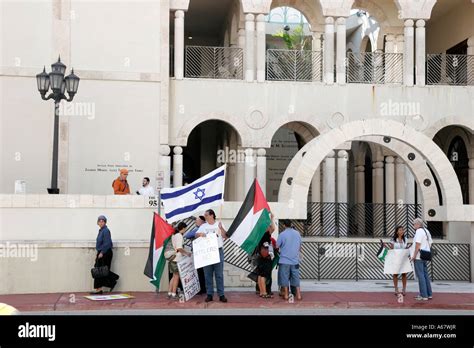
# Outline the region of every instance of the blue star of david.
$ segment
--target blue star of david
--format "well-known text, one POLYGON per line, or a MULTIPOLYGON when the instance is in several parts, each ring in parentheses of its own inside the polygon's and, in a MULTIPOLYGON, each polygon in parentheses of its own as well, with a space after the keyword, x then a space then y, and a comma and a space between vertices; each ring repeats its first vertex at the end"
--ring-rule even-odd
POLYGON ((205 189, 201 189, 199 188, 194 192, 192 193, 195 195, 195 199, 203 200, 202 199, 204 198, 205 194, 205 189))

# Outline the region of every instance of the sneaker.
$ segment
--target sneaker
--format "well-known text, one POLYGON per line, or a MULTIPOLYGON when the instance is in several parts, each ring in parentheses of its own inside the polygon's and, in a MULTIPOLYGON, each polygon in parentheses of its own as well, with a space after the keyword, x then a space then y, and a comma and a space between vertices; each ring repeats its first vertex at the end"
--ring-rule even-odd
POLYGON ((208 294, 205 300, 205 302, 208 302, 213 301, 213 297, 209 295, 208 294))
POLYGON ((429 299, 426 297, 416 296, 414 299, 418 301, 426 301, 429 299))
POLYGON ((428 299, 431 300, 433 299, 433 296, 429 296, 428 299))
POLYGON ((228 302, 227 298, 223 295, 219 297, 219 301, 222 302, 227 303, 228 302))

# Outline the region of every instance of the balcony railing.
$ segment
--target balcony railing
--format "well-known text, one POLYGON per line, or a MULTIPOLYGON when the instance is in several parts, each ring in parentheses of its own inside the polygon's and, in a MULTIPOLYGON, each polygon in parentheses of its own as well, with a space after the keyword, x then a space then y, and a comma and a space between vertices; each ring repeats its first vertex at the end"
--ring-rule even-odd
POLYGON ((267 65, 266 69, 267 76, 267 80, 280 81, 322 81, 322 52, 318 51, 293 50, 273 49, 269 49, 267 52, 267 65))
POLYGON ((241 48, 227 47, 193 46, 187 46, 185 53, 185 78, 202 78, 225 79, 243 79, 243 51, 241 48))
POLYGON ((403 83, 403 55, 400 53, 387 53, 365 52, 363 53, 348 53, 347 58, 346 75, 347 83, 387 84, 396 83, 403 83))
POLYGON ((474 55, 462 55, 440 54, 428 54, 426 64, 426 83, 429 85, 459 85, 463 86, 470 85, 474 85, 474 55))

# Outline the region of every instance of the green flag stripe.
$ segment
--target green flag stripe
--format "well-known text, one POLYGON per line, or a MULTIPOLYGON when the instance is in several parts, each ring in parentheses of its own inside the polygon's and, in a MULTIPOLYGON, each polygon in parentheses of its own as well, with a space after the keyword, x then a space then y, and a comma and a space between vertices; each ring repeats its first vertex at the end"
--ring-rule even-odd
POLYGON ((161 280, 161 279, 166 262, 166 260, 164 256, 164 252, 168 243, 171 242, 171 236, 164 241, 161 253, 156 265, 155 271, 154 275, 155 279, 150 280, 151 285, 152 283, 159 291, 159 287, 161 280))
POLYGON ((267 229, 271 222, 270 215, 267 209, 263 209, 261 214, 257 222, 249 235, 240 247, 249 254, 250 254, 254 251, 267 229))

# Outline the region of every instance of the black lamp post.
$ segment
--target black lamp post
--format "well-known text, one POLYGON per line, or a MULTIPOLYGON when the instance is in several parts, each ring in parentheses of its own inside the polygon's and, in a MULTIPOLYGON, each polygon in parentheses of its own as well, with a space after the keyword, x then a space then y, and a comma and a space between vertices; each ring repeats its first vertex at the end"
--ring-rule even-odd
POLYGON ((66 66, 61 62, 59 57, 57 62, 51 65, 52 70, 50 74, 46 73, 45 67, 41 73, 36 75, 38 91, 39 91, 43 100, 53 99, 55 103, 54 125, 53 148, 52 173, 51 182, 51 188, 48 188, 48 193, 53 194, 59 194, 58 181, 58 147, 59 141, 58 137, 59 129, 59 105, 61 100, 72 101, 78 89, 79 81, 79 77, 75 75, 73 69, 71 70, 71 74, 65 77, 66 66), (46 95, 50 87, 52 91, 47 97, 46 95), (64 94, 67 89, 68 97, 64 94))

